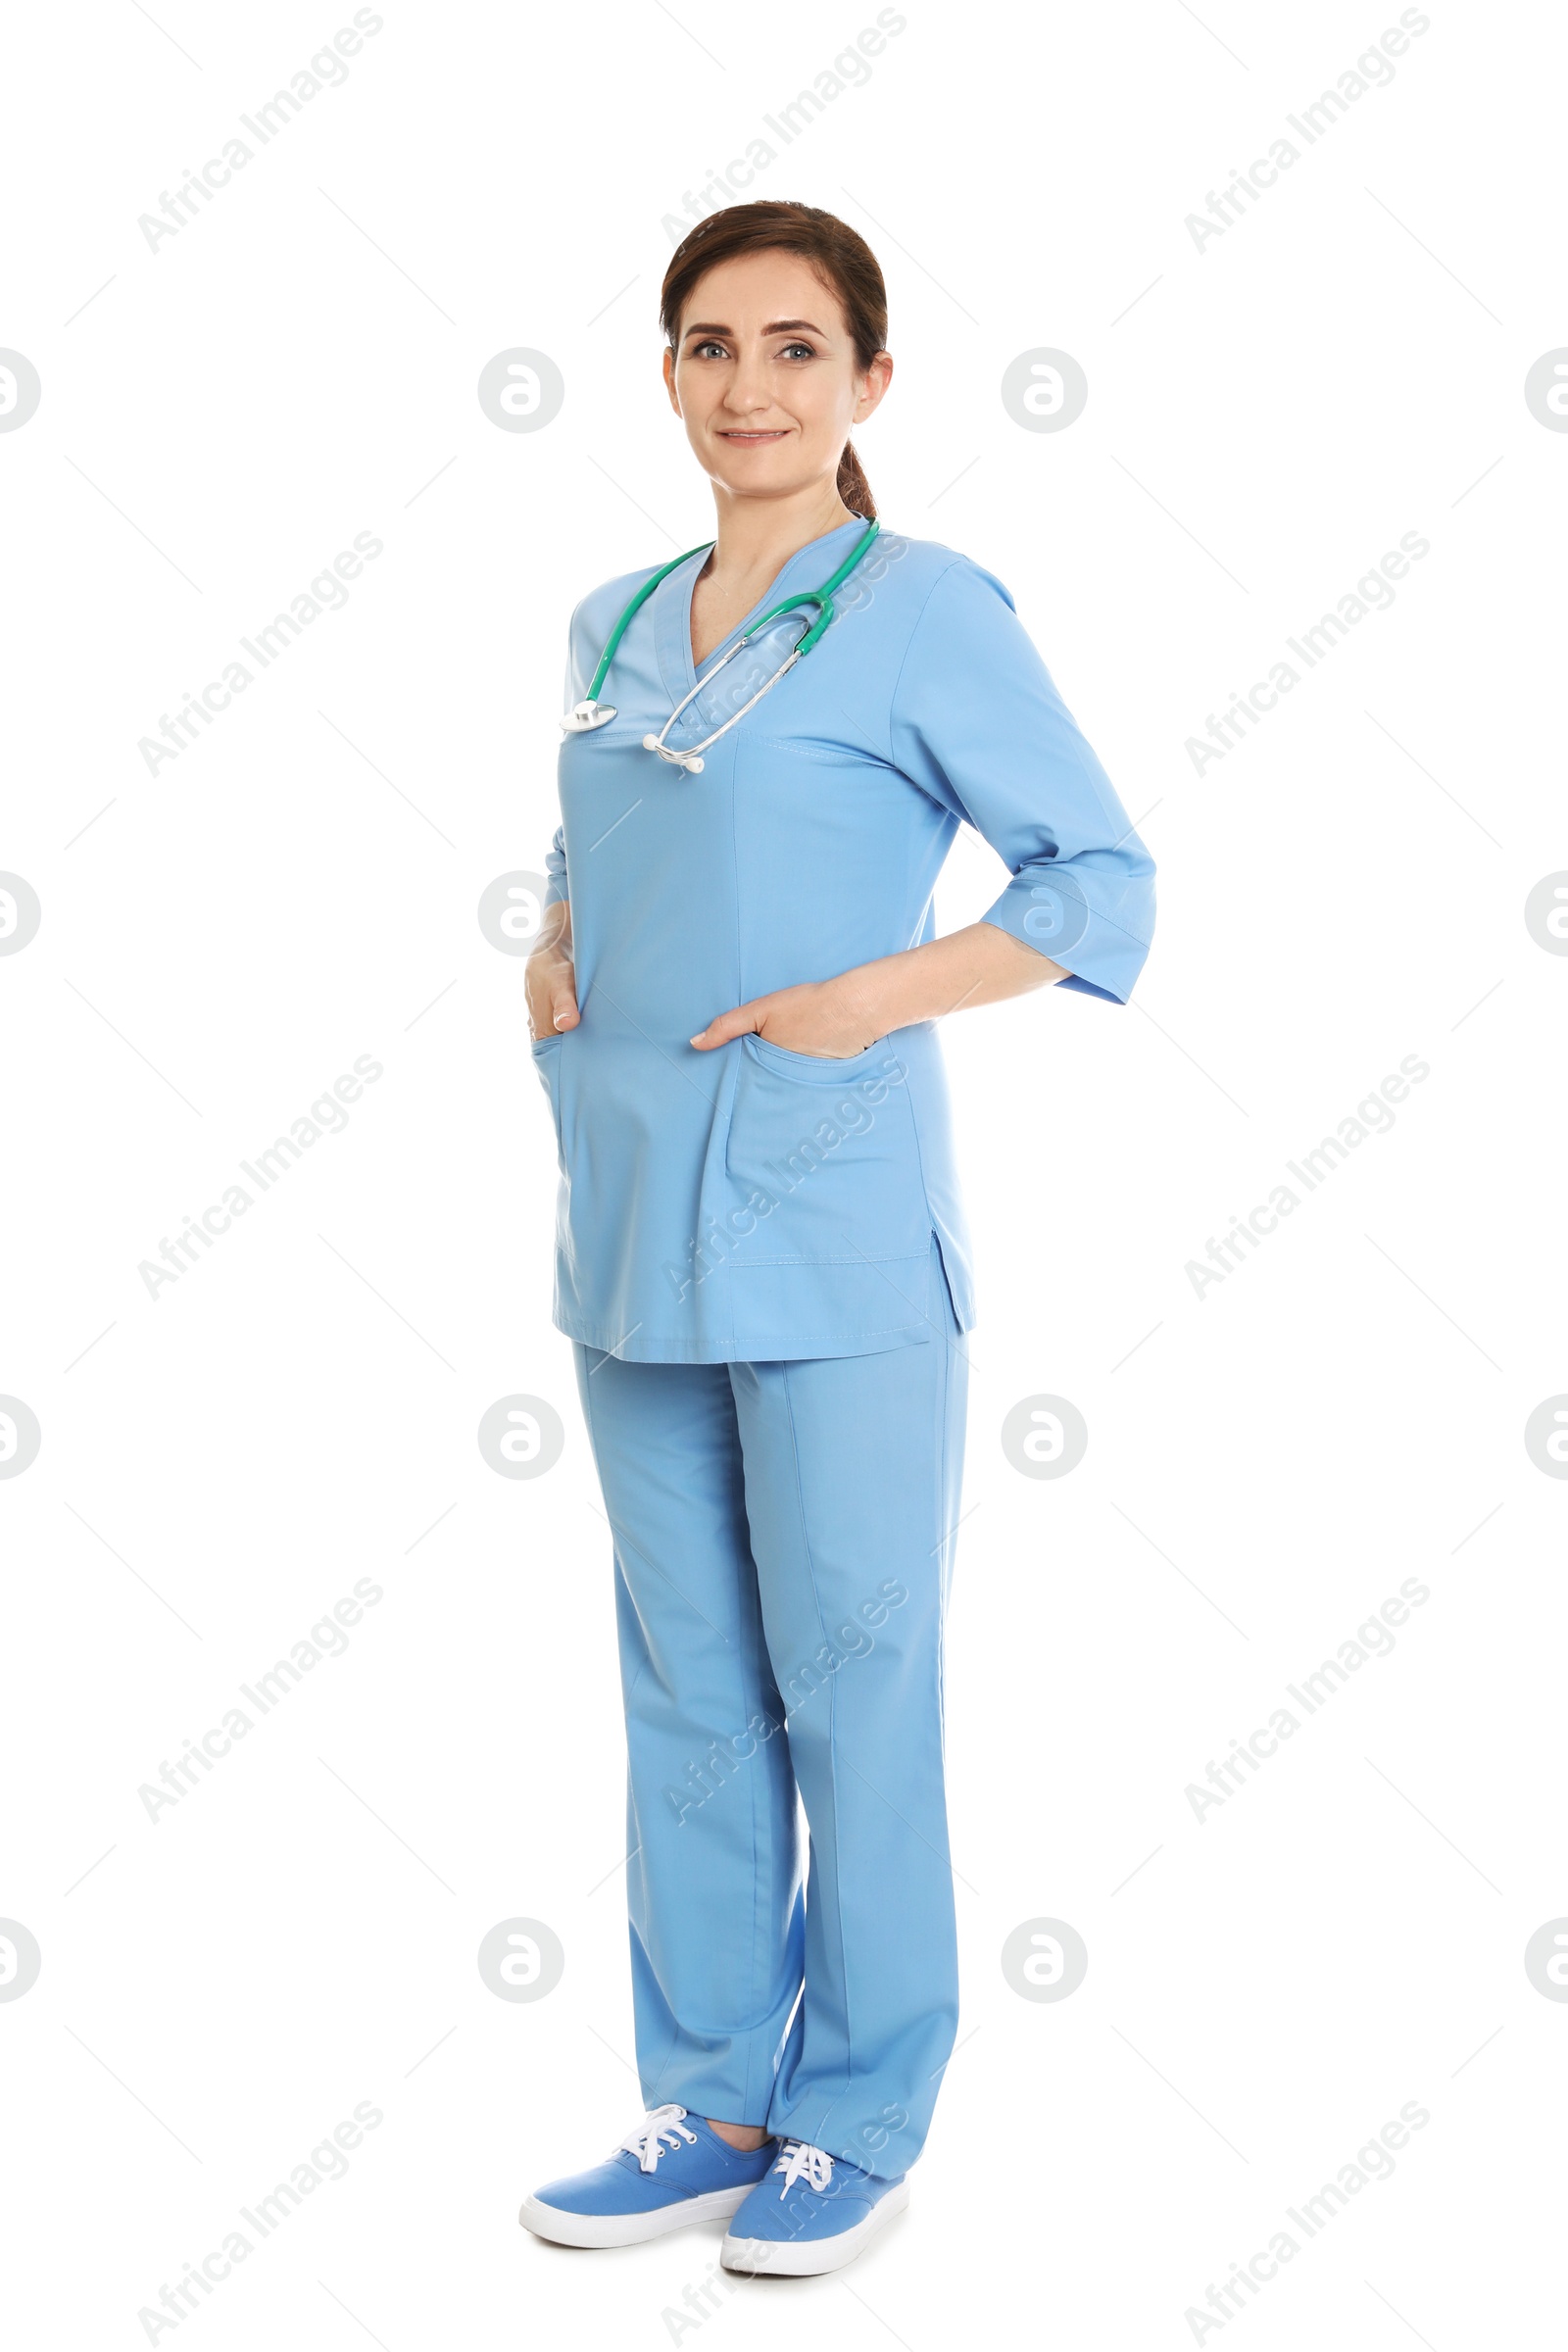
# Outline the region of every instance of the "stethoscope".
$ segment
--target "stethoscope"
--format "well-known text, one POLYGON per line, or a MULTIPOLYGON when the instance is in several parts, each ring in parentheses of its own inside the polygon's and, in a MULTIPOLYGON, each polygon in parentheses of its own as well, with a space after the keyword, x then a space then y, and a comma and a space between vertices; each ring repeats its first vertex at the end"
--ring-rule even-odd
MULTIPOLYGON (((819 640, 834 618, 833 595, 869 549, 881 526, 873 519, 848 559, 820 588, 790 595, 758 619, 710 667, 672 710, 659 734, 644 735, 643 747, 691 774, 703 772, 703 754, 751 710, 819 640), (817 616, 775 673, 752 698, 702 743, 685 752, 668 746, 665 740, 672 726, 696 696, 769 623, 804 603, 817 606, 817 616)), ((606 725, 617 715, 616 708, 597 702, 616 650, 632 618, 663 579, 702 549, 692 549, 658 570, 639 590, 621 613, 603 651, 586 697, 565 713, 560 724, 568 733, 587 732, 606 725)))

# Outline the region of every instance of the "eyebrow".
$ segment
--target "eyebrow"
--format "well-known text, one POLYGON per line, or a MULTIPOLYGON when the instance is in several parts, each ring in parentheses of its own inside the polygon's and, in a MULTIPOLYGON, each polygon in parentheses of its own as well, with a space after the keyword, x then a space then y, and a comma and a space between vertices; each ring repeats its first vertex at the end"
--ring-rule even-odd
MULTIPOLYGON (((826 331, 805 319, 785 319, 771 322, 760 330, 765 335, 803 329, 820 335, 826 331)), ((684 331, 683 340, 702 335, 732 335, 734 330, 726 326, 711 322, 693 324, 684 331)))

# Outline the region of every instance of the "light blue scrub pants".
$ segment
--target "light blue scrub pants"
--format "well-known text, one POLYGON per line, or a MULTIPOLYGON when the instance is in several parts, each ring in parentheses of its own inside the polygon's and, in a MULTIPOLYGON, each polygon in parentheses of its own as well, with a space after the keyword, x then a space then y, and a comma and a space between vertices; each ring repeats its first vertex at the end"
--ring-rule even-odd
POLYGON ((614 1540, 619 1645, 628 1740, 628 1894, 638 2069, 645 2100, 807 2140, 876 2175, 896 2179, 918 2157, 957 2023, 956 1948, 944 1788, 943 1628, 958 1512, 967 1367, 934 1240, 928 1277, 929 1342, 866 1355, 771 1362, 632 1363, 576 1343, 579 1389, 614 1540), (810 1831, 804 1891, 797 1790, 810 1831))

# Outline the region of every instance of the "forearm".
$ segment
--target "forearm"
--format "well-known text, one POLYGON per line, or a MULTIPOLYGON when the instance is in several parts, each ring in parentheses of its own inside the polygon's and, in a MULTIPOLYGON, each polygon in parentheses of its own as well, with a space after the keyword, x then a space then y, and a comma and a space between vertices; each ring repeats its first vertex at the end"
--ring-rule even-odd
POLYGON ((983 920, 942 938, 855 967, 828 984, 873 1037, 963 1008, 1004 1001, 1067 977, 1064 967, 997 926, 983 920))
POLYGON ((968 1006, 1003 1001, 1068 976, 1064 968, 994 924, 984 920, 947 937, 853 967, 831 979, 797 985, 752 1001, 718 1016, 689 1041, 701 1051, 710 1051, 749 1031, 760 1034, 790 1051, 831 1058, 849 1058, 893 1031, 968 1006))

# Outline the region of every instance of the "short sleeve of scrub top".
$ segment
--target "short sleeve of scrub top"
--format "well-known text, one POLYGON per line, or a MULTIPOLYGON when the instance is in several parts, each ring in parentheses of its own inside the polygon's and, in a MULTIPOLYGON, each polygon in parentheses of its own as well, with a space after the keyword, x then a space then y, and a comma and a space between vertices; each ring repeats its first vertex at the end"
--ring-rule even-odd
MULTIPOLYGON (((532 1048, 554 1118, 559 1163, 555 1321, 569 1336, 631 1360, 710 1362, 855 1354, 939 1339, 924 1310, 924 1274, 935 1236, 960 1330, 974 1323, 974 1289, 936 1022, 908 1025, 845 1060, 796 1054, 751 1034, 702 1054, 688 1041, 721 1011, 776 989, 826 978, 933 937, 932 890, 959 823, 968 823, 997 851, 1010 878, 984 918, 1067 969, 1061 988, 1123 1004, 1149 953, 1154 866, 997 578, 952 549, 885 532, 837 595, 835 618, 812 652, 705 754, 700 775, 665 764, 642 747, 694 683, 689 613, 701 549, 662 581, 624 633, 604 690, 616 719, 563 743, 559 774, 563 822, 548 857, 548 900, 570 899, 580 1025, 532 1048)), ((673 749, 701 743, 770 675, 805 626, 792 614, 713 677, 668 736, 673 749)), ((572 615, 567 703, 583 696, 610 629, 652 568, 604 583, 572 615)), ((865 532, 858 518, 798 550, 749 618, 828 577, 865 532)))

